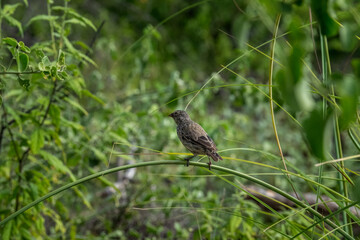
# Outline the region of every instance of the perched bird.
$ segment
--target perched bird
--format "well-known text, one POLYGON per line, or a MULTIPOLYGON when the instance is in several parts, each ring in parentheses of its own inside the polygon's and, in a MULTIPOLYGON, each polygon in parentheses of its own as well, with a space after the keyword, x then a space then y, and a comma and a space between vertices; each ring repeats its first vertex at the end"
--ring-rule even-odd
MULTIPOLYGON (((223 160, 221 156, 217 152, 216 146, 214 142, 200 125, 190 119, 189 115, 185 111, 181 110, 177 110, 168 116, 172 117, 177 125, 177 134, 179 138, 182 143, 189 151, 193 153, 193 156, 186 158, 187 162, 187 166, 189 166, 189 160, 199 155, 206 155, 214 160, 214 161, 223 160)), ((211 161, 209 158, 209 169, 211 169, 211 161)))

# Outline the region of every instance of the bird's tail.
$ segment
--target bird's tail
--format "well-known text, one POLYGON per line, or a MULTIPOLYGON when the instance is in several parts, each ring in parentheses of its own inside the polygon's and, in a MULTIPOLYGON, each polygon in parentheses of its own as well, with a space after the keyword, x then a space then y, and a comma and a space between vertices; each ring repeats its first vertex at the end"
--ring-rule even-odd
POLYGON ((223 158, 216 152, 212 152, 208 154, 213 160, 217 162, 219 160, 223 160, 223 158))

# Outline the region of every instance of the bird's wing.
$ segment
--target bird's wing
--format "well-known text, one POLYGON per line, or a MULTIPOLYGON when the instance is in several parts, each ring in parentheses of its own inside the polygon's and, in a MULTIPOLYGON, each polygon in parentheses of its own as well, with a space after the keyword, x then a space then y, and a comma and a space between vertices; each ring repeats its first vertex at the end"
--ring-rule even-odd
POLYGON ((206 134, 206 136, 201 136, 198 138, 198 142, 202 145, 206 146, 207 148, 214 149, 216 152, 216 149, 217 151, 216 146, 213 140, 206 134))
POLYGON ((191 131, 190 137, 199 144, 209 149, 212 149, 216 151, 216 146, 213 140, 207 134, 203 128, 198 124, 194 122, 194 123, 191 127, 191 129, 194 131, 191 131))

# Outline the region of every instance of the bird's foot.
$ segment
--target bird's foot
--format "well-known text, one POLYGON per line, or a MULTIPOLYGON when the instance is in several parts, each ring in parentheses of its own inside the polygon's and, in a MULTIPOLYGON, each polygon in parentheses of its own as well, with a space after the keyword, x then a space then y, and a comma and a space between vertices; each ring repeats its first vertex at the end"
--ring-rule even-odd
POLYGON ((209 170, 211 170, 211 163, 212 165, 211 161, 209 161, 208 166, 209 166, 209 170))
POLYGON ((188 157, 183 160, 186 160, 187 161, 186 165, 188 168, 190 160, 196 156, 197 155, 193 155, 193 156, 188 157))

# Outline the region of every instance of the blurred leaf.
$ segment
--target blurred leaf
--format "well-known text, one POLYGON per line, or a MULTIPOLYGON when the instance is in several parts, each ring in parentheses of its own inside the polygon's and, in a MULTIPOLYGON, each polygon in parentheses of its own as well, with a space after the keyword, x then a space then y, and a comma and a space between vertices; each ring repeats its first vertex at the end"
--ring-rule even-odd
POLYGON ((18 43, 16 39, 8 37, 6 38, 1 39, 3 40, 3 43, 7 44, 13 47, 17 47, 18 43))
POLYGON ((354 186, 352 186, 352 192, 354 201, 360 201, 360 177, 358 177, 360 176, 356 177, 354 186))
POLYGON ((282 55, 283 59, 282 61, 285 67, 280 69, 276 75, 275 79, 278 83, 278 88, 283 101, 290 107, 292 112, 304 111, 311 111, 313 107, 314 101, 313 99, 304 75, 304 68, 303 59, 309 49, 307 41, 308 37, 301 28, 302 22, 300 18, 295 16, 291 21, 289 27, 292 30, 289 34, 289 41, 293 48, 283 50, 282 55))
POLYGON ((24 72, 27 68, 29 64, 29 58, 27 54, 20 52, 19 55, 19 63, 18 61, 20 72, 24 72))
POLYGON ((11 25, 16 26, 19 31, 22 38, 23 36, 23 31, 22 26, 20 22, 14 18, 8 15, 4 15, 4 17, 3 15, 4 19, 6 19, 10 24, 11 25))
POLYGON ((95 147, 90 145, 87 145, 88 148, 94 153, 97 158, 99 158, 102 162, 107 163, 108 160, 105 154, 101 151, 95 147))
POLYGON ((50 69, 50 76, 55 79, 57 76, 57 68, 54 66, 53 65, 50 69))
POLYGON ((8 105, 6 105, 6 111, 12 116, 19 128, 19 131, 21 134, 22 130, 22 122, 20 117, 13 108, 12 108, 8 105))
POLYGON ((36 50, 35 52, 37 56, 41 61, 45 56, 44 52, 41 50, 36 50))
POLYGON ((329 12, 328 5, 328 0, 319 0, 315 1, 311 1, 311 5, 312 9, 317 17, 318 20, 320 24, 321 32, 323 34, 329 37, 334 35, 336 34, 338 30, 338 26, 336 22, 331 18, 328 12, 329 12))
POLYGON ((55 104, 51 104, 49 111, 49 115, 51 118, 51 120, 53 124, 56 128, 57 129, 59 129, 60 125, 60 118, 61 112, 60 108, 56 105, 55 104))
POLYGON ((0 79, 0 90, 4 89, 5 87, 5 86, 4 82, 0 79))
POLYGON ((30 53, 31 52, 30 48, 27 47, 24 43, 25 42, 19 41, 19 44, 18 42, 21 51, 25 52, 26 53, 30 53))
POLYGON ((61 122, 64 126, 68 126, 71 127, 76 130, 80 130, 82 131, 84 130, 84 126, 83 126, 80 124, 76 122, 70 121, 62 117, 61 118, 61 122))
POLYGON ((339 32, 340 38, 342 45, 343 49, 350 52, 351 51, 355 48, 357 43, 358 43, 358 39, 356 39, 356 34, 360 33, 359 32, 357 24, 349 23, 344 23, 339 32))
POLYGON ((61 6, 55 6, 51 9, 55 11, 57 10, 64 11, 71 15, 75 17, 86 25, 89 26, 95 31, 97 30, 95 26, 93 25, 92 21, 87 18, 82 16, 75 10, 69 7, 65 8, 61 6))
POLYGON ((30 19, 26 25, 26 27, 27 27, 33 23, 33 22, 38 21, 50 21, 48 22, 56 20, 59 18, 56 16, 42 15, 38 15, 30 19))
POLYGON ((65 67, 65 53, 62 51, 61 50, 57 63, 57 67, 59 70, 65 67))
POLYGON ((10 238, 12 235, 12 226, 14 222, 15 221, 10 221, 5 225, 2 235, 2 239, 5 240, 10 240, 10 238))
POLYGON ((43 66, 47 67, 51 65, 51 63, 48 57, 46 56, 44 56, 41 60, 41 62, 45 65, 43 66))
POLYGON ((30 146, 31 150, 34 154, 37 154, 39 151, 44 145, 44 133, 42 129, 42 128, 39 127, 35 129, 31 136, 30 142, 30 146))
POLYGON ((53 166, 56 169, 63 173, 65 173, 69 174, 70 178, 74 181, 76 180, 76 178, 72 173, 70 169, 59 159, 54 155, 42 150, 38 153, 46 160, 48 160, 49 165, 53 166))
POLYGON ((24 89, 28 91, 30 89, 28 89, 30 85, 30 80, 26 79, 22 79, 22 77, 18 76, 18 81, 21 87, 26 88, 24 89))
MULTIPOLYGON (((21 237, 21 239, 32 239, 33 237, 29 230, 26 228, 24 227, 26 226, 22 226, 20 229, 21 237)), ((24 225, 30 224, 32 223, 29 219, 28 221, 30 222, 26 222, 26 220, 24 225)))
POLYGON ((330 135, 331 131, 330 127, 329 114, 323 117, 322 107, 317 107, 319 108, 315 108, 303 122, 302 124, 307 142, 311 151, 313 155, 319 159, 324 160, 328 151, 330 147, 331 141, 330 135))
POLYGON ((93 99, 102 105, 105 105, 105 102, 101 99, 98 97, 94 95, 86 89, 84 89, 81 91, 82 95, 83 95, 87 96, 93 99))
POLYGON ((78 197, 80 197, 80 198, 85 206, 86 206, 90 209, 93 209, 90 202, 87 199, 85 195, 84 197, 84 194, 76 187, 74 188, 73 189, 78 197))
POLYGON ((88 113, 78 102, 74 101, 69 98, 64 98, 65 102, 66 101, 76 108, 82 112, 86 115, 88 115, 88 113))
POLYGON ((39 192, 38 187, 37 185, 33 183, 30 183, 28 184, 29 188, 28 186, 27 191, 31 197, 32 202, 33 201, 37 199, 38 197, 39 199, 39 192))
MULTIPOLYGON (((342 130, 350 128, 350 124, 356 120, 357 116, 358 99, 360 92, 360 88, 359 83, 356 78, 352 75, 345 75, 340 74, 335 81, 336 90, 338 95, 340 99, 339 100, 341 111, 339 119, 340 129, 342 130)), ((333 74, 333 78, 335 78, 334 76, 333 74)))
POLYGON ((81 96, 82 91, 85 86, 84 79, 80 77, 78 77, 74 78, 68 79, 67 84, 70 88, 71 89, 79 96, 81 96))
MULTIPOLYGON (((241 226, 242 220, 241 216, 238 216, 238 214, 234 214, 231 218, 229 224, 229 232, 234 236, 236 236, 236 232, 238 231, 240 224, 241 226)), ((239 211, 238 208, 237 211, 239 211)))
POLYGON ((86 27, 86 25, 83 21, 79 21, 81 20, 74 18, 72 18, 67 20, 66 19, 65 24, 72 24, 79 25, 83 27, 86 27))
POLYGON ((351 62, 352 68, 354 73, 358 80, 359 78, 360 80, 360 59, 353 59, 351 62))
POLYGON ((2 14, 5 15, 12 15, 15 11, 17 8, 18 7, 22 5, 19 3, 15 4, 5 4, 2 9, 2 14))
POLYGON ((70 42, 68 38, 64 37, 63 39, 66 46, 70 52, 82 60, 84 60, 95 66, 97 66, 97 64, 90 58, 75 48, 71 42, 70 42))

